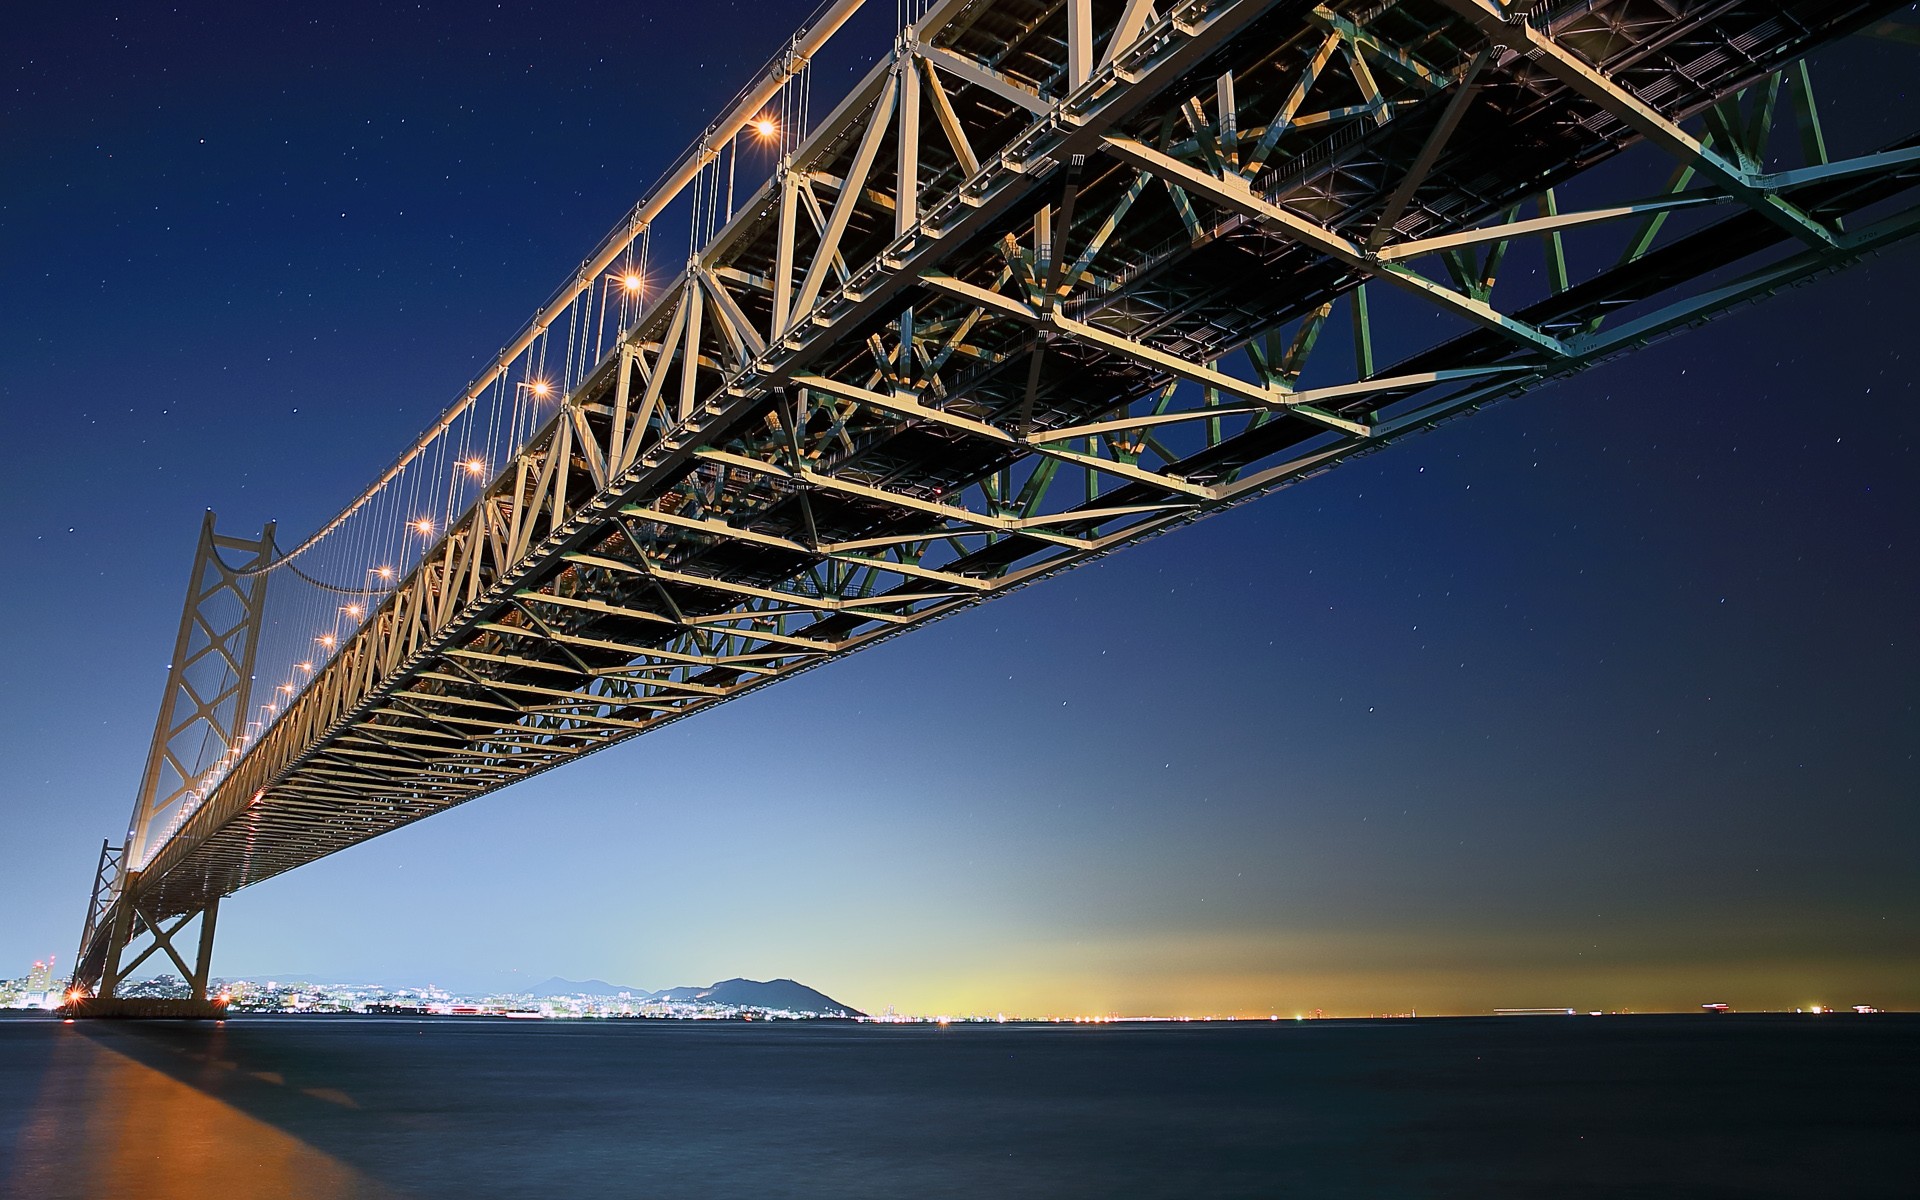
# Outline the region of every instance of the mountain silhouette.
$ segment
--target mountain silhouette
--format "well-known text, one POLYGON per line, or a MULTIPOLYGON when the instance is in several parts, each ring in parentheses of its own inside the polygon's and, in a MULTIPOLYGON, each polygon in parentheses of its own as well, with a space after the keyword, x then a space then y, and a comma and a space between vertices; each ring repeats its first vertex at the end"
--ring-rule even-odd
POLYGON ((556 977, 551 977, 527 991, 536 996, 575 995, 614 996, 626 991, 636 1000, 654 995, 646 989, 610 983, 596 979, 577 981, 556 977))
POLYGON ((738 978, 718 982, 706 987, 684 987, 667 989, 652 994, 651 999, 683 1003, 698 1002, 717 1005, 812 1013, 830 1016, 863 1016, 861 1012, 791 979, 780 979, 766 982, 738 978))

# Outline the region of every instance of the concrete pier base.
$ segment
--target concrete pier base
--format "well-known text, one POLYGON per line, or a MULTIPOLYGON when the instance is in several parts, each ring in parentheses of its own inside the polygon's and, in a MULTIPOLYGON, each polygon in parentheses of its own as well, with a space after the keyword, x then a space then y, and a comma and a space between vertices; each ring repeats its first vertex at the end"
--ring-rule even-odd
POLYGON ((222 1019, 227 1015, 227 1004, 219 1000, 101 997, 88 997, 70 1003, 59 1010, 64 1016, 75 1018, 126 1019, 187 1019, 191 1020, 222 1019))

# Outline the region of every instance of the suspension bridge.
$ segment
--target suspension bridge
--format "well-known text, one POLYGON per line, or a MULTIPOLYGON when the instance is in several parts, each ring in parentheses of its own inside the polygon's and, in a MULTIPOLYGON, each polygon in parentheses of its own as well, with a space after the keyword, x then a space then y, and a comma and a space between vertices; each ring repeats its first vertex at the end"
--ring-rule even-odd
MULTIPOLYGON (((1820 62, 1862 38, 1902 53, 1920 39, 1885 0, 946 0, 908 5, 860 83, 817 116, 809 66, 862 5, 824 4, 434 422, 333 519, 303 538, 202 527, 158 722, 125 838, 103 844, 71 986, 71 1012, 205 1014, 217 905, 236 890, 1465 415, 1876 253, 1920 231, 1920 136, 1841 127, 1820 104, 1820 62), (159 954, 193 984, 193 1002, 119 1000, 115 988, 159 954)), ((1911 69, 1883 78, 1884 119, 1911 69)))

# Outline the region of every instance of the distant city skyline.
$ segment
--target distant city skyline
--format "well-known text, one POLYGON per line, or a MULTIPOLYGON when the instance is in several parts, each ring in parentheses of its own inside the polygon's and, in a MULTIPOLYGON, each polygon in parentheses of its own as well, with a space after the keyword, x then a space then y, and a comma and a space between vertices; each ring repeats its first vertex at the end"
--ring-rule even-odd
MULTIPOLYGON (((1570 1004, 1423 1012, 1414 1007, 1345 1011, 1311 1007, 1286 1012, 1226 1012, 1205 1006, 1182 1010, 941 1009, 903 1010, 893 1003, 862 1012, 793 980, 756 981, 743 978, 663 988, 551 977, 539 981, 505 978, 496 985, 458 985, 402 979, 375 980, 313 972, 254 972, 216 978, 216 992, 231 1012, 364 1013, 379 1015, 499 1015, 500 1007, 538 1000, 541 1014, 549 1017, 596 1018, 636 1015, 704 1020, 734 1015, 743 1008, 802 1016, 854 1016, 885 1021, 1009 1021, 1278 1020, 1501 1016, 1597 1016, 1665 1013, 1788 1012, 1817 1015, 1872 1014, 1888 1011, 1874 1004, 1818 1002, 1740 1010, 1724 1002, 1707 1002, 1676 1009, 1625 1006, 1612 1009, 1592 1009, 1570 1004)), ((0 978, 0 1009, 52 1009, 64 1000, 63 985, 48 978, 39 961, 26 979, 0 978)), ((162 970, 128 981, 120 994, 130 998, 186 998, 191 985, 174 972, 162 970)))
MULTIPOLYGON (((864 1009, 924 1012, 1486 1012, 1495 1008, 1920 1007, 1920 710, 1916 709, 1920 467, 1908 247, 1289 489, 237 894, 222 907, 213 974, 231 978, 289 965, 348 980, 793 978, 864 1009)), ((0 976, 53 953, 70 964, 95 852, 126 828, 202 511, 234 530, 311 530, 407 442, 812 5, 766 2, 707 58, 653 52, 712 23, 710 10, 663 9, 612 24, 592 5, 484 14, 176 10, 30 14, 10 47, 15 169, 0 186, 7 413, 3 708, 15 750, 0 786, 0 976)), ((1906 133, 1912 112, 1861 114, 1843 73, 1828 94, 1869 132, 1906 133)))

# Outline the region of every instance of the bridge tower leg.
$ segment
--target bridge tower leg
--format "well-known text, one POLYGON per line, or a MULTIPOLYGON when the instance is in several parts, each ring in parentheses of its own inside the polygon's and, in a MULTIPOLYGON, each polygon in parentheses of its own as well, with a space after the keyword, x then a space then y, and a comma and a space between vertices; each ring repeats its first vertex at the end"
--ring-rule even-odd
POLYGON ((89 998, 74 1011, 139 1015, 132 1005, 114 1005, 117 987, 154 952, 164 950, 192 987, 193 1002, 206 1006, 218 898, 169 920, 154 917, 143 902, 139 871, 176 822, 184 819, 196 782, 205 770, 205 747, 221 752, 242 742, 248 727, 252 677, 265 606, 268 575, 263 571, 274 555, 273 524, 268 522, 257 540, 218 534, 211 510, 203 522, 163 698, 125 841, 120 847, 104 845, 70 990, 89 998), (192 968, 174 948, 172 939, 198 917, 198 946, 192 968), (124 967, 121 962, 130 943, 145 934, 153 943, 124 967))
POLYGON ((96 994, 98 999, 108 1001, 114 1000, 117 986, 128 972, 122 968, 121 961, 125 949, 132 936, 133 911, 131 903, 116 903, 110 899, 110 922, 106 934, 108 938, 105 964, 96 994))
MULTIPOLYGON (((96 869, 96 874, 74 968, 74 974, 69 986, 69 996, 83 989, 85 968, 84 960, 102 926, 102 921, 117 919, 113 903, 124 864, 124 846, 115 846, 104 839, 96 869)), ((109 938, 109 959, 106 969, 109 974, 117 967, 117 951, 109 938)))
POLYGON ((219 899, 216 895, 201 911, 195 970, 187 977, 191 988, 191 999, 204 1004, 208 999, 211 958, 219 899))

